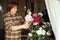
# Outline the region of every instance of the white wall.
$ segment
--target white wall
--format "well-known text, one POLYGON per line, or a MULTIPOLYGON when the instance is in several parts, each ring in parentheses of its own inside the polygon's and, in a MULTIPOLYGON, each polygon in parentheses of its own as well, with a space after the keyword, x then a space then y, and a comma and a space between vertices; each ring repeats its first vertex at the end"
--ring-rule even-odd
POLYGON ((48 12, 49 17, 51 22, 52 27, 56 38, 56 40, 60 40, 60 5, 59 7, 60 3, 59 5, 58 0, 45 0, 46 5, 48 12))

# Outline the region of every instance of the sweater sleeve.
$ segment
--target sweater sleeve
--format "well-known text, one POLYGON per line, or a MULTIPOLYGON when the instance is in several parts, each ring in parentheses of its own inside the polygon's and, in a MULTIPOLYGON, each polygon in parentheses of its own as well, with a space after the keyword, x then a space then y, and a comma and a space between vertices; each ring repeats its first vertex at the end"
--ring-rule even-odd
POLYGON ((3 21, 5 26, 5 30, 10 30, 11 32, 11 27, 13 23, 12 22, 12 18, 7 15, 3 16, 3 21))

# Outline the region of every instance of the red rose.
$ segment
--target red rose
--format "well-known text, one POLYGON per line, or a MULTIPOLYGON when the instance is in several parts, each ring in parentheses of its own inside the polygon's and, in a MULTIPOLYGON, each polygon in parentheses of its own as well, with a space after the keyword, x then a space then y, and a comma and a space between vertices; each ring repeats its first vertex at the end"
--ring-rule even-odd
POLYGON ((39 18, 33 18, 33 22, 41 23, 39 22, 41 22, 39 18))

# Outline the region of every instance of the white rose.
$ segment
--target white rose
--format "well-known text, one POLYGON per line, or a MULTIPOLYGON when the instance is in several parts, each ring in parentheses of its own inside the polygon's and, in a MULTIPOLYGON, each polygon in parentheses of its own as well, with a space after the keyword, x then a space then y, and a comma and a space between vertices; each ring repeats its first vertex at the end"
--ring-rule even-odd
POLYGON ((44 30, 42 30, 42 35, 45 35, 46 31, 44 30))
POLYGON ((42 25, 43 28, 46 28, 44 27, 46 26, 42 25))
POLYGON ((40 12, 39 11, 38 15, 42 16, 44 15, 40 12))
POLYGON ((51 35, 51 32, 49 31, 48 30, 46 34, 49 36, 51 35))
POLYGON ((42 30, 42 27, 40 27, 39 30, 42 30))
POLYGON ((47 23, 50 27, 50 22, 48 22, 47 23))
POLYGON ((34 23, 33 24, 33 25, 37 25, 40 24, 36 22, 34 23))
POLYGON ((38 30, 36 31, 37 35, 41 35, 42 33, 42 31, 40 30, 38 30))
POLYGON ((28 36, 31 37, 32 37, 32 33, 28 33, 28 36))
POLYGON ((46 24, 46 22, 43 22, 43 24, 46 24))

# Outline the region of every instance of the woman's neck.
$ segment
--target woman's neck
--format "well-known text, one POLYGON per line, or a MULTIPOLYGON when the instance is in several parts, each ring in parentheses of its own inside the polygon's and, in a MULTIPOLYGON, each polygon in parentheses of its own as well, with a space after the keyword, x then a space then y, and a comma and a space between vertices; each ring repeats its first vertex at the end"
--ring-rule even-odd
POLYGON ((9 12, 12 16, 15 16, 15 13, 9 12))

